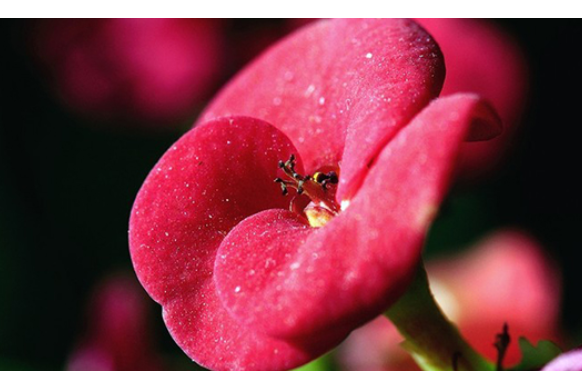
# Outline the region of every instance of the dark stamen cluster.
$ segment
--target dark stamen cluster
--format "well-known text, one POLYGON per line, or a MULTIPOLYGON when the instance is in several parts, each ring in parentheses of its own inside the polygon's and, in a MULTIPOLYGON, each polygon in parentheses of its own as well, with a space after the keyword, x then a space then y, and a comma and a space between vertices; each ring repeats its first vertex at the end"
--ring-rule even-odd
POLYGON ((302 194, 304 190, 303 187, 306 181, 311 179, 310 175, 303 176, 299 174, 295 171, 295 163, 296 159, 294 154, 292 154, 289 159, 285 162, 279 160, 278 167, 284 171, 286 175, 294 180, 284 180, 280 178, 276 178, 275 181, 276 183, 280 183, 282 190, 283 195, 287 195, 288 191, 287 186, 292 187, 296 189, 298 194, 302 194))
POLYGON ((274 181, 280 184, 283 195, 287 195, 289 187, 295 188, 298 195, 304 194, 308 196, 314 204, 329 210, 331 213, 336 214, 341 210, 335 199, 335 192, 327 189, 330 184, 337 184, 339 180, 336 171, 331 171, 327 173, 317 172, 312 175, 302 175, 296 172, 296 157, 292 154, 286 162, 279 161, 278 166, 285 174, 289 179, 276 178, 274 181))
POLYGON ((316 172, 313 176, 309 175, 303 176, 295 171, 296 156, 293 153, 286 162, 280 161, 279 160, 278 167, 284 171, 286 175, 293 180, 285 180, 277 177, 274 181, 280 184, 283 195, 288 195, 288 187, 292 187, 296 189, 298 194, 304 194, 306 183, 311 182, 315 183, 325 191, 328 189, 328 184, 338 184, 338 177, 336 172, 332 171, 328 173, 316 172))

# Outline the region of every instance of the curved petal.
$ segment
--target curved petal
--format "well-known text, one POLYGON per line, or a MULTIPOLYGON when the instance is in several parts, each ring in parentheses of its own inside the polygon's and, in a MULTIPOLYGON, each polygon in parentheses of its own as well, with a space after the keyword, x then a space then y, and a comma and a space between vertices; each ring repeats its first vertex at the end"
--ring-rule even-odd
MULTIPOLYGON (((215 120, 194 129, 181 138, 161 159, 147 178, 137 197, 131 214, 129 235, 131 255, 137 275, 149 294, 163 306, 166 323, 173 337, 187 354, 202 365, 215 369, 288 369, 308 361, 330 347, 326 339, 306 345, 301 343, 272 339, 242 326, 230 317, 217 298, 213 280, 213 269, 216 252, 225 235, 239 222, 248 216, 266 209, 289 207, 289 198, 282 196, 279 187, 272 181, 277 172, 277 162, 297 152, 286 136, 265 122, 250 118, 234 117, 215 120)), ((298 171, 302 165, 298 160, 298 171)))
POLYGON ((306 229, 303 223, 282 211, 267 211, 245 220, 231 231, 220 246, 215 266, 215 278, 219 295, 230 312, 245 325, 281 338, 312 337, 320 333, 352 329, 381 313, 404 291, 414 272, 426 232, 446 191, 461 146, 477 118, 478 127, 482 127, 484 120, 494 128, 499 124, 497 116, 484 102, 474 95, 457 95, 434 101, 406 127, 383 149, 360 189, 348 208, 321 229, 306 229))
POLYGON ((307 171, 311 172, 325 165, 342 165, 338 198, 349 198, 355 193, 369 164, 390 138, 432 99, 438 95, 445 74, 439 49, 426 32, 411 20, 385 19, 319 20, 299 31, 272 48, 242 72, 220 93, 201 118, 201 122, 221 116, 236 114, 260 118, 276 126, 289 137, 302 155, 307 171))
POLYGON ((578 348, 567 352, 560 355, 554 359, 552 361, 542 368, 542 371, 582 371, 582 348, 578 348))
POLYGON ((490 21, 465 19, 414 19, 420 24, 435 38, 444 54, 447 72, 441 96, 444 96, 460 92, 470 92, 479 94, 490 102, 499 114, 503 122, 505 130, 503 134, 495 139, 485 142, 465 144, 463 148, 463 161, 460 173, 467 178, 481 175, 498 165, 504 152, 513 138, 527 99, 527 66, 522 51, 513 39, 490 21))

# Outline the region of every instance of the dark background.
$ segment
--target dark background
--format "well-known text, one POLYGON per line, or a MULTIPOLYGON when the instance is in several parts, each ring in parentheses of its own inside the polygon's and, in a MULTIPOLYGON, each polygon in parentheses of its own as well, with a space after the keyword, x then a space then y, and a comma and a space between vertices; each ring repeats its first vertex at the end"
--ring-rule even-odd
MULTIPOLYGON (((132 272, 127 243, 127 223, 132 202, 147 173, 164 151, 189 127, 189 123, 156 133, 126 132, 84 119, 72 113, 58 101, 33 62, 27 49, 27 32, 31 21, 0 21, 0 220, 0 369, 64 369, 67 357, 85 326, 86 303, 95 282, 113 271, 132 272)), ((582 343, 581 275, 582 267, 580 251, 582 211, 580 181, 580 115, 582 111, 582 69, 576 48, 582 35, 582 22, 566 20, 498 20, 500 24, 515 37, 525 51, 531 71, 530 99, 519 137, 508 160, 494 177, 474 186, 453 191, 448 211, 436 222, 427 250, 431 253, 463 247, 499 227, 518 226, 535 236, 559 264, 564 274, 562 318, 565 329, 575 343, 582 343)), ((167 335, 154 302, 149 302, 153 311, 154 338, 162 352, 178 360, 186 359, 167 335)), ((240 28, 279 22, 262 20, 242 22, 240 28)))

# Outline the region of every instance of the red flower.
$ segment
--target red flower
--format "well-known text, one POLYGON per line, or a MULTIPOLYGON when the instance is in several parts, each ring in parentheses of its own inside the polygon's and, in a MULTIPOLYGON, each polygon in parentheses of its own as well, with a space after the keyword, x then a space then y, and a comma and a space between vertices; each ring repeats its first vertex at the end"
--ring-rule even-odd
MULTIPOLYGON (((472 249, 447 260, 430 261, 427 266, 431 287, 437 300, 449 318, 453 321, 470 344, 492 361, 496 360, 497 352, 493 344, 496 335, 507 321, 512 340, 506 354, 504 366, 509 367, 520 361, 521 356, 517 339, 523 335, 534 344, 541 340, 559 340, 560 276, 537 242, 525 234, 515 231, 501 231, 489 237, 472 249)), ((393 325, 386 318, 380 318, 354 332, 342 346, 339 358, 346 369, 383 370, 416 369, 414 361, 399 345, 403 340, 393 325)))
POLYGON ((151 331, 148 325, 147 297, 136 281, 129 277, 117 275, 108 278, 99 285, 94 294, 89 305, 88 327, 84 337, 73 352, 67 366, 68 370, 159 370, 162 366, 161 359, 154 349, 151 339, 151 331))
POLYGON ((443 78, 442 58, 434 41, 415 22, 402 20, 337 20, 316 22, 275 46, 234 79, 210 106, 198 126, 181 138, 154 167, 136 198, 130 222, 130 246, 136 272, 150 295, 164 307, 164 319, 175 340, 193 359, 212 369, 288 369, 306 362, 340 342, 351 330, 381 313, 402 294, 413 275, 427 229, 445 192, 463 140, 488 138, 499 131, 498 117, 475 95, 456 95, 429 103, 438 94, 443 78), (301 200, 294 201, 290 212, 290 196, 285 197, 274 182, 279 162, 292 155, 298 158, 281 164, 288 187, 302 187, 312 202, 307 208, 301 200), (338 189, 331 179, 328 186, 303 174, 317 171, 339 174, 338 189))
POLYGON ((152 126, 173 124, 192 117, 197 104, 202 103, 217 85, 218 78, 222 75, 223 38, 220 26, 216 21, 199 19, 190 20, 174 19, 100 19, 96 20, 51 20, 41 22, 34 36, 35 53, 45 66, 56 88, 67 104, 77 111, 93 116, 97 119, 152 126))

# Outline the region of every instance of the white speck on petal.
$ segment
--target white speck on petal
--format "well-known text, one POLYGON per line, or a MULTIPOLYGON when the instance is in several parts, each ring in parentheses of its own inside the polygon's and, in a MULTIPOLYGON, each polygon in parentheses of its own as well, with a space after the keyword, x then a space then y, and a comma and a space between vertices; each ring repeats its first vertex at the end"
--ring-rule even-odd
POLYGON ((369 51, 366 55, 367 60, 368 59, 371 59, 373 56, 374 55, 370 52, 369 51))
POLYGON ((295 270, 299 268, 300 267, 300 263, 299 262, 295 262, 291 264, 290 267, 291 270, 295 270))
POLYGON ((342 200, 340 206, 341 210, 344 211, 348 208, 350 204, 350 200, 342 200))
POLYGON ((234 289, 235 294, 236 293, 240 292, 241 288, 242 287, 238 286, 234 289))

